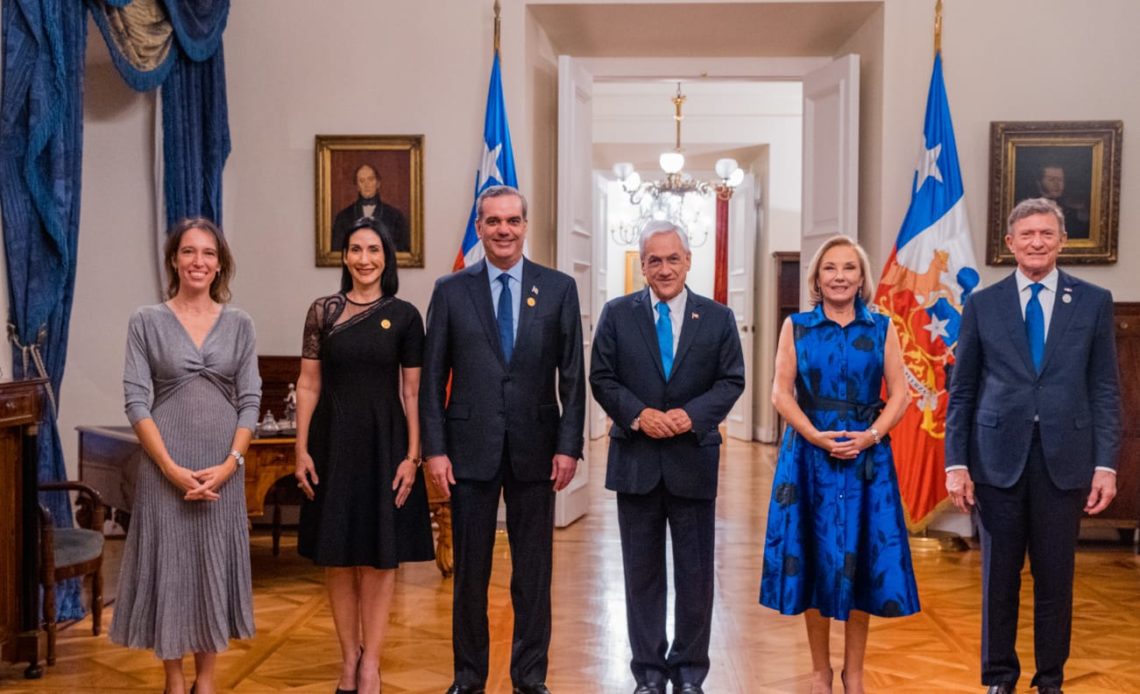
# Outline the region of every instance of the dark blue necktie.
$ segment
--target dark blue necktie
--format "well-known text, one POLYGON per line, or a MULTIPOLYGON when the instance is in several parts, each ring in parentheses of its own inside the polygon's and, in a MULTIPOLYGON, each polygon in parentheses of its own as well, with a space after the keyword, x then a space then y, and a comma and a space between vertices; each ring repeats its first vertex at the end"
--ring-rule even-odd
POLYGON ((502 286, 498 301, 497 316, 498 332, 503 353, 506 363, 510 362, 513 350, 514 334, 512 297, 509 282, 509 276, 504 272, 497 278, 502 286))
POLYGON ((1036 370, 1040 372, 1044 354, 1045 342, 1045 330, 1044 313, 1038 296, 1044 285, 1040 283, 1035 283, 1029 286, 1032 292, 1026 306, 1025 315, 1026 331, 1028 339, 1031 357, 1036 370))
POLYGON ((665 377, 668 381, 671 371, 674 357, 673 344, 673 331, 669 305, 663 301, 657 304, 658 319, 656 323, 656 329, 665 377))

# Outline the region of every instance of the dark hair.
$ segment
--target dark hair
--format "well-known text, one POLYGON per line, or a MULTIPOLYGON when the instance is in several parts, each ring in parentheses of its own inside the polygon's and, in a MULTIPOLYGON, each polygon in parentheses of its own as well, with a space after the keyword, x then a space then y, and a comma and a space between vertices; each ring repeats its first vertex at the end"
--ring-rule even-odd
POLYGON ((375 219, 364 217, 355 221, 344 234, 342 240, 342 262, 341 291, 346 293, 353 288, 353 280, 347 266, 344 262, 347 256, 350 239, 355 232, 361 229, 368 229, 377 234, 380 239, 384 255, 384 268, 381 273, 380 284, 382 295, 387 296, 395 296, 398 292, 397 258, 395 246, 388 233, 377 226, 375 219))
POLYGON ((361 170, 365 168, 369 168, 373 173, 379 183, 380 175, 376 168, 370 164, 364 163, 357 167, 354 171, 353 176, 353 183, 355 183, 358 176, 361 170))
POLYGON ((514 196, 520 199, 523 220, 527 220, 528 204, 526 199, 515 187, 504 185, 496 185, 487 187, 477 198, 476 203, 477 220, 481 221, 483 217, 483 201, 490 198, 506 196, 514 196))
POLYGON ((164 265, 168 273, 167 298, 173 298, 180 291, 180 280, 177 269, 176 259, 184 234, 191 229, 196 229, 210 233, 214 238, 219 264, 218 271, 210 285, 209 293, 212 300, 219 303, 226 303, 231 299, 231 293, 228 285, 235 273, 235 263, 222 231, 215 223, 203 217, 181 219, 168 230, 164 250, 164 265))

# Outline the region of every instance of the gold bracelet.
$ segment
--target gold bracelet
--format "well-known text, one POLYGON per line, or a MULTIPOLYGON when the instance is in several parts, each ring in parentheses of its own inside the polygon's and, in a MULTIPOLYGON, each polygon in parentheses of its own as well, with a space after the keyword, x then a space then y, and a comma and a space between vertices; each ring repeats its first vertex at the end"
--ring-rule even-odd
POLYGON ((405 456, 404 460, 412 462, 417 468, 422 466, 424 459, 421 457, 405 456))

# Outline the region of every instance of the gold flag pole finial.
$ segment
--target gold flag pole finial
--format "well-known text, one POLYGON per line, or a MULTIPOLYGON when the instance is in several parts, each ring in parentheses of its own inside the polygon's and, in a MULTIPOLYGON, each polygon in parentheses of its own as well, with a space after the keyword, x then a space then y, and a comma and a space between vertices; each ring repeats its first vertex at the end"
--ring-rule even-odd
POLYGON ((500 53, 500 47, 501 7, 500 0, 495 0, 494 7, 494 51, 496 55, 500 53))
POLYGON ((935 10, 934 31, 934 51, 937 56, 941 51, 942 27, 943 23, 942 10, 943 5, 942 0, 936 0, 935 10))

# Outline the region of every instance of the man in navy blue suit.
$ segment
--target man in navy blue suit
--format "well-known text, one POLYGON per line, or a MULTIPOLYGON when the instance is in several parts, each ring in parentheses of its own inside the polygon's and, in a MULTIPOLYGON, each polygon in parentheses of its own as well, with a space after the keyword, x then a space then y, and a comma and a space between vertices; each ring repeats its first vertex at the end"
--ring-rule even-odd
POLYGON ((482 694, 488 675, 489 641, 487 602, 500 493, 504 499, 512 565, 511 594, 515 616, 510 671, 514 694, 550 694, 545 684, 551 631, 551 586, 554 495, 573 479, 583 447, 585 384, 580 310, 576 286, 572 277, 523 258, 527 219, 526 201, 514 187, 496 186, 486 189, 478 198, 476 228, 487 258, 437 281, 429 306, 419 405, 427 469, 438 488, 451 494, 455 567, 453 610, 454 682, 447 694, 482 694), (450 399, 445 395, 450 375, 450 399))
POLYGON ((949 395, 946 446, 947 489, 954 504, 963 511, 975 506, 980 520, 983 557, 982 680, 991 694, 1013 693, 1021 671, 1015 648, 1022 567, 1027 550, 1034 580, 1034 629, 1036 673, 1031 684, 1042 694, 1060 694, 1070 643, 1075 548, 1082 511, 1095 515, 1105 509, 1116 494, 1117 455, 1120 444, 1121 411, 1111 292, 1057 270, 1056 261, 1066 239, 1063 213, 1052 200, 1038 198, 1022 201, 1010 212, 1005 242, 1017 261, 1017 270, 999 283, 974 293, 964 307, 949 395))
POLYGON ((685 280, 692 262, 686 233, 668 221, 647 223, 640 236, 641 267, 649 288, 608 302, 600 317, 592 353, 590 380, 594 396, 612 419, 605 486, 616 492, 623 558, 628 628, 637 694, 663 694, 670 679, 676 694, 698 694, 709 669, 709 645, 713 599, 715 510, 721 437, 718 427, 744 389, 744 362, 732 310, 686 289, 685 280), (672 537, 675 588, 674 639, 670 648, 666 637, 667 585, 665 547, 667 525, 672 537))

